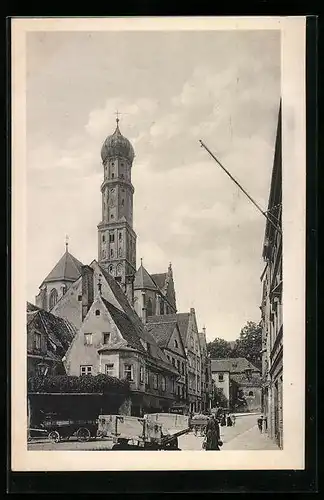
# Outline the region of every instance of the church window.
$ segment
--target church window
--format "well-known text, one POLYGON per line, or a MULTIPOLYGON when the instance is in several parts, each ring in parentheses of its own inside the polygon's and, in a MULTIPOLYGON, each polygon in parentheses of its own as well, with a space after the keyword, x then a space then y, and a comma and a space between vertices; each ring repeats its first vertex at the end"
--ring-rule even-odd
POLYGON ((112 179, 114 179, 114 173, 112 173, 112 179))
POLYGON ((253 394, 254 396, 253 391, 249 391, 248 395, 251 396, 253 396, 253 394))
POLYGON ((124 199, 122 199, 121 204, 123 207, 124 205, 124 199))
POLYGON ((119 232, 119 240, 123 239, 122 238, 122 234, 123 233, 119 232))
POLYGON ((114 217, 113 213, 112 215, 111 213, 111 219, 115 218, 114 217))
POLYGON ((58 293, 56 289, 54 288, 53 288, 50 293, 49 304, 51 310, 55 305, 57 303, 58 297, 58 293))
POLYGON ((164 303, 162 300, 160 303, 160 315, 164 315, 164 303))
POLYGON ((105 235, 102 235, 102 241, 105 242, 105 235))
POLYGON ((174 347, 177 348, 178 348, 178 342, 175 338, 174 343, 174 347))
POLYGON ((114 233, 110 233, 109 238, 110 243, 114 242, 114 233))
POLYGON ((78 301, 81 301, 82 299, 82 295, 78 295, 78 301))
POLYGON ((147 303, 147 316, 152 316, 153 312, 152 302, 150 298, 147 303))
POLYGON ((114 254, 113 249, 110 249, 110 255, 112 258, 114 254))
POLYGON ((98 308, 95 312, 95 315, 98 316, 100 315, 100 311, 98 308))
POLYGON ((111 264, 109 267, 109 272, 112 273, 113 271, 113 267, 111 264))

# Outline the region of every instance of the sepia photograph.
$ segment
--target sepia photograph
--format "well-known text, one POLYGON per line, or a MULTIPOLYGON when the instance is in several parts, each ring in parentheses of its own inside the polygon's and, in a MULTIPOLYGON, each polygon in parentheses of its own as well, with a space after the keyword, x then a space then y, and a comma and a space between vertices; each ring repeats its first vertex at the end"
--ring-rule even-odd
MULTIPOLYGON (((22 88, 13 77, 14 111, 24 104, 22 138, 14 134, 14 141, 21 141, 23 163, 13 177, 23 191, 17 193, 24 214, 13 230, 24 238, 24 250, 14 236, 24 268, 20 306, 24 308, 19 336, 20 375, 24 400, 19 442, 26 455, 39 456, 38 465, 50 458, 59 470, 65 470, 71 452, 122 451, 107 457, 107 468, 131 451, 154 451, 155 462, 178 463, 186 469, 186 454, 161 454, 160 451, 202 451, 193 459, 204 468, 210 451, 231 452, 233 468, 245 462, 243 453, 262 468, 259 452, 269 452, 262 465, 276 467, 277 455, 290 451, 295 421, 299 452, 295 468, 302 467, 302 430, 298 426, 303 414, 302 401, 292 401, 283 384, 288 379, 292 392, 296 383, 292 369, 303 366, 303 324, 296 312, 294 335, 290 319, 294 301, 302 307, 302 290, 292 283, 295 261, 283 252, 297 252, 304 231, 291 218, 292 208, 303 214, 303 197, 299 208, 294 196, 303 190, 304 162, 295 171, 295 190, 284 187, 286 159, 289 155, 287 128, 293 136, 292 148, 303 147, 296 137, 300 126, 290 105, 290 119, 285 129, 285 96, 289 91, 289 78, 284 66, 284 20, 255 18, 241 25, 222 18, 189 24, 186 29, 150 19, 53 19, 17 20, 17 48, 20 22, 32 23, 24 32, 24 61, 18 73, 25 76, 22 88), (295 334, 296 358, 291 357, 295 334)), ((147 464, 148 454, 130 454, 130 461, 147 464)), ((218 454, 211 454, 209 468, 217 467, 218 454)), ((91 453, 80 453, 76 467, 91 453)), ((302 33, 303 18, 297 18, 296 25, 302 33)))

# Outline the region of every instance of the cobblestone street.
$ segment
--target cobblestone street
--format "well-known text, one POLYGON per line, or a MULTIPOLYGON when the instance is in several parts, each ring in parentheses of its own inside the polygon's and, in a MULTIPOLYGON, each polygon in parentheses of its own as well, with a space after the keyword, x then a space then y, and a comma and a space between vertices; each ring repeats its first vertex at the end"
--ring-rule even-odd
MULTIPOLYGON (((246 415, 242 416, 238 416, 236 420, 236 425, 231 427, 221 427, 221 438, 223 442, 222 450, 278 450, 278 447, 265 435, 260 433, 256 423, 257 419, 257 415, 246 415)), ((110 440, 104 439, 96 440, 85 443, 81 443, 72 439, 68 441, 54 444, 45 439, 41 439, 36 441, 28 443, 28 450, 32 451, 43 450, 48 450, 65 451, 70 450, 107 451, 111 450, 112 444, 110 440)), ((179 448, 184 451, 195 450, 202 450, 203 436, 195 436, 193 432, 184 435, 179 438, 179 448)))

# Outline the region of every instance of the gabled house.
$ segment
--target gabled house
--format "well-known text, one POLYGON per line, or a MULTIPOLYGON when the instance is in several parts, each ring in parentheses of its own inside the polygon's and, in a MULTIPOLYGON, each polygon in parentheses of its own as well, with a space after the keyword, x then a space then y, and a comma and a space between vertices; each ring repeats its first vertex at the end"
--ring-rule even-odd
POLYGON ((261 408, 261 371, 257 368, 245 358, 225 358, 223 359, 211 359, 211 367, 212 377, 215 387, 222 389, 227 399, 232 410, 238 409, 244 411, 259 411, 261 408))
POLYGON ((172 408, 182 408, 182 410, 187 410, 186 372, 186 356, 185 349, 179 329, 178 324, 174 321, 169 321, 165 320, 157 323, 150 323, 146 324, 145 328, 148 333, 152 334, 160 348, 161 348, 168 360, 174 367, 177 371, 179 375, 176 385, 176 393, 175 402, 172 408))
POLYGON ((40 375, 38 376, 61 374, 65 373, 64 367, 62 363, 62 359, 66 352, 76 332, 72 324, 65 319, 56 316, 27 302, 27 376, 40 375))
POLYGON ((190 412, 201 411, 202 407, 201 378, 201 372, 202 368, 200 344, 199 340, 197 323, 194 308, 191 308, 189 313, 183 313, 171 314, 160 316, 152 316, 147 318, 148 324, 170 323, 177 324, 185 350, 187 362, 186 368, 187 398, 190 412))

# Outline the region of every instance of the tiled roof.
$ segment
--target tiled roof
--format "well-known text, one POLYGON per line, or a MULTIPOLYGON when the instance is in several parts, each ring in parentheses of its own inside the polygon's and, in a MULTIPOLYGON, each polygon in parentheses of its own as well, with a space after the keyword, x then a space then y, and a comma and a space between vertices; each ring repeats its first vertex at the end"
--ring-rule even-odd
POLYGON ((150 275, 144 267, 142 264, 137 271, 135 277, 134 285, 134 289, 148 289, 157 290, 158 288, 156 284, 150 275))
POLYGON ((211 359, 211 368, 212 372, 221 372, 240 373, 245 371, 249 369, 255 372, 259 372, 261 371, 257 368, 245 358, 226 358, 222 359, 211 359))
POLYGON ((182 339, 185 346, 187 345, 187 336, 190 313, 178 313, 176 314, 177 318, 177 321, 182 339))
POLYGON ((155 323, 147 324, 145 327, 146 330, 151 333, 156 340, 158 344, 161 348, 163 348, 167 347, 168 343, 176 325, 176 322, 170 322, 166 323, 155 323))
POLYGON ((159 273, 157 274, 152 274, 151 276, 154 281, 157 285, 162 292, 164 287, 167 275, 167 273, 159 273))
POLYGON ((64 254, 45 279, 43 283, 62 280, 75 281, 80 277, 83 264, 67 251, 64 254))
POLYGON ((178 313, 174 314, 162 315, 153 316, 149 316, 147 319, 148 323, 152 324, 155 323, 173 323, 173 324, 177 323, 178 325, 182 340, 184 345, 186 345, 186 341, 189 321, 190 313, 178 313))
POLYGON ((144 349, 140 341, 140 339, 133 324, 127 315, 118 309, 102 297, 102 300, 123 337, 127 342, 129 346, 140 351, 140 352, 144 352, 144 349))
POLYGON ((247 378, 245 374, 237 374, 231 375, 231 378, 237 382, 240 386, 245 387, 260 387, 261 385, 261 374, 256 374, 254 373, 251 378, 247 378))
POLYGON ((106 280, 112 291, 116 299, 121 306, 127 316, 132 323, 139 338, 146 342, 150 345, 150 353, 153 359, 163 364, 164 366, 173 371, 172 365, 169 362, 166 356, 158 345, 152 334, 145 329, 141 320, 129 303, 127 298, 120 286, 113 277, 100 266, 99 266, 102 274, 106 280))
MULTIPOLYGON (((61 360, 61 355, 65 353, 70 345, 75 334, 76 333, 72 325, 65 319, 55 316, 49 312, 46 311, 35 306, 35 311, 32 304, 27 303, 27 334, 30 334, 36 330, 45 334, 48 340, 46 356, 54 360, 59 361, 61 360), (51 350, 51 344, 55 350, 55 351, 51 350), (56 354, 56 348, 58 351, 56 354)), ((33 353, 33 350, 28 350, 29 354, 33 353)))

